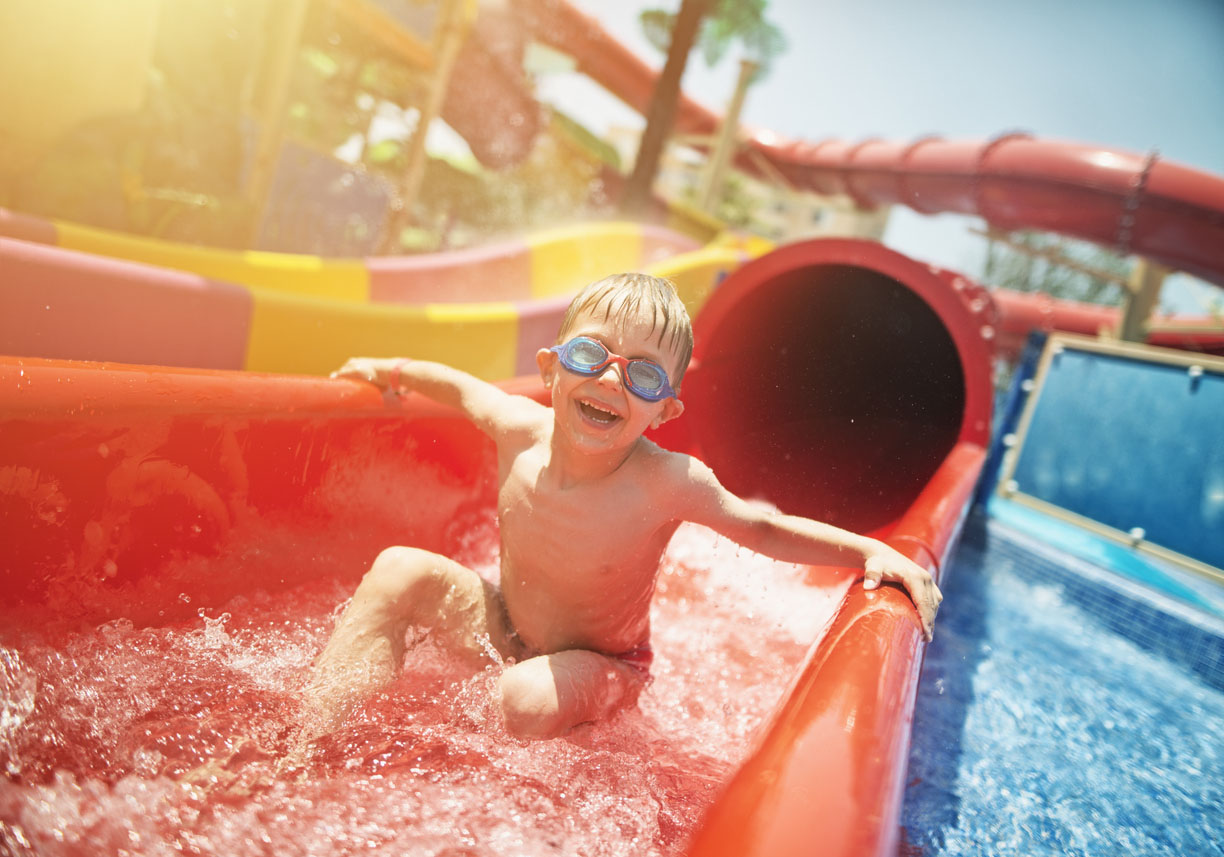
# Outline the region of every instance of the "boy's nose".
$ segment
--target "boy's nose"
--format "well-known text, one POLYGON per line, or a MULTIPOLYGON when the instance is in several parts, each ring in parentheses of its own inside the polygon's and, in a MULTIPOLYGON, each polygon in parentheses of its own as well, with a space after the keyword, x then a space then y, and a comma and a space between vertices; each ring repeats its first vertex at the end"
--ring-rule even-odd
POLYGON ((622 386, 623 381, 620 375, 620 367, 614 363, 609 363, 597 377, 598 382, 618 387, 622 386))

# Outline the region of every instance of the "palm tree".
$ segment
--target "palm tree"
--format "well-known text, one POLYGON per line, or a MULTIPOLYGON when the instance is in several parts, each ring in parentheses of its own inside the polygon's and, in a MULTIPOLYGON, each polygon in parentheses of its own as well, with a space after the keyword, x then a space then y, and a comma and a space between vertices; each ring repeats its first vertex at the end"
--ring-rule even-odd
POLYGON ((759 66, 755 79, 760 79, 767 71, 770 60, 785 48, 785 39, 777 27, 765 20, 764 15, 768 0, 682 0, 678 14, 656 9, 643 11, 640 17, 645 36, 658 48, 666 51, 667 58, 652 97, 633 170, 622 194, 621 211, 629 217, 640 216, 645 211, 665 143, 673 127, 682 78, 692 47, 699 42, 707 63, 713 65, 723 57, 733 41, 741 41, 747 57, 759 66))

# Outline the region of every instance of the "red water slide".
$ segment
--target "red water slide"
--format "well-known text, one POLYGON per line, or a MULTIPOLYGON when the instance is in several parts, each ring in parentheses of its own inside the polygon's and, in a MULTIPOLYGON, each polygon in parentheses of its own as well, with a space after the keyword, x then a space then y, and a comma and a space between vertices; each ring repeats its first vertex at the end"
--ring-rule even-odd
MULTIPOLYGON (((908 143, 871 140, 855 143, 833 140, 813 142, 786 139, 770 131, 752 132, 740 157, 740 166, 759 172, 765 162, 798 187, 826 194, 847 194, 866 208, 900 203, 926 215, 947 212, 976 216, 1001 229, 1039 229, 1092 241, 1128 253, 1137 254, 1224 286, 1224 177, 1146 155, 1082 144, 1036 139, 1024 134, 1008 134, 989 141, 948 141, 930 137, 908 143)), ((659 73, 608 34, 599 23, 563 0, 515 0, 515 7, 534 37, 576 58, 577 68, 640 112, 645 113, 659 73)), ((677 133, 712 134, 721 117, 690 99, 681 98, 675 124, 677 133)))
MULTIPOLYGON (((1056 298, 1044 293, 1023 293, 1006 289, 995 289, 990 293, 996 312, 996 355, 1013 361, 1020 353, 1032 331, 1077 333, 1088 336, 1098 336, 1103 331, 1112 332, 1118 330, 1122 314, 1120 308, 1056 298)), ((1155 317, 1146 336, 1147 344, 1174 349, 1224 355, 1224 330, 1219 319, 1208 316, 1193 317, 1155 317)))

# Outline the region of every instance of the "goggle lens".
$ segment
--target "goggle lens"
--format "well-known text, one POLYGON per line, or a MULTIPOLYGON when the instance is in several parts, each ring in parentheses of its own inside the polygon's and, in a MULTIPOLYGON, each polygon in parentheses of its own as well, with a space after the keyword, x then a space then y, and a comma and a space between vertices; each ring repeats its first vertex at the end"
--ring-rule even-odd
POLYGON ((628 367, 628 373, 633 385, 654 392, 661 390, 666 383, 666 379, 660 368, 652 364, 643 362, 629 362, 628 367))
POLYGON ((571 341, 566 349, 566 356, 579 367, 592 372, 607 361, 609 353, 605 348, 595 341, 587 339, 576 339, 571 341))

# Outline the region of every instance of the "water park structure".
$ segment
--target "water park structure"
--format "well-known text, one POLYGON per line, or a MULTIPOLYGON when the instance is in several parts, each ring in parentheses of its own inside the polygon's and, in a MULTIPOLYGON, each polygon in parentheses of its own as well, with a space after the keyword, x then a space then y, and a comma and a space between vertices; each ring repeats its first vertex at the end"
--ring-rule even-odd
MULTIPOLYGON (((705 460, 729 489, 783 509, 875 535, 938 575, 946 567, 991 450, 993 359, 1017 354, 1033 329, 1093 333, 1125 322, 1118 314, 995 290, 858 238, 822 238, 776 246, 753 236, 703 229, 659 200, 646 223, 615 221, 562 226, 515 239, 427 254, 335 257, 194 245, 0 208, 0 496, 4 641, 69 638, 122 619, 142 628, 184 623, 254 592, 281 593, 360 570, 388 544, 407 543, 450 554, 464 549, 464 523, 491 517, 495 468, 487 441, 451 412, 415 398, 387 400, 370 387, 324 377, 354 353, 442 360, 543 401, 531 355, 551 341, 570 295, 589 280, 620 269, 644 269, 673 279, 694 318, 697 346, 684 389, 687 414, 652 437, 705 460)), ((923 648, 912 606, 899 589, 869 592, 815 569, 812 586, 836 594, 837 606, 736 767, 719 787, 683 847, 689 855, 809 854, 894 855, 923 648)), ((975 215, 998 230, 1039 229, 1095 241, 1224 286, 1224 178, 1145 155, 1011 134, 987 141, 790 141, 756 130, 738 151, 736 167, 870 207, 889 205, 975 215)), ((424 65, 450 86, 424 92, 424 104, 463 135, 481 161, 505 163, 521 158, 542 126, 525 77, 497 72, 530 38, 548 44, 628 103, 644 110, 657 73, 570 4, 555 0, 516 0, 502 16, 465 15, 466 4, 440 4, 424 65)), ((1142 324, 1148 343, 1224 353, 1224 332, 1202 319, 1193 328, 1142 324)), ((388 4, 337 2, 350 26, 388 32, 388 4)), ((684 99, 675 126, 683 133, 714 133, 720 117, 684 99)), ((260 134, 251 161, 254 174, 271 141, 260 134)), ((1153 305, 1140 288, 1130 311, 1153 305)))

